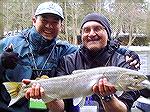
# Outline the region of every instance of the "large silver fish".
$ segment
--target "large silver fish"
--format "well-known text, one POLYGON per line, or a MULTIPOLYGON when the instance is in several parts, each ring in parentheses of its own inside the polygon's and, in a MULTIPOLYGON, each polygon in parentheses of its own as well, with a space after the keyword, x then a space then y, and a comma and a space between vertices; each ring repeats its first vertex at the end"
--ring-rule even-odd
POLYGON ((42 98, 45 103, 48 102, 52 101, 56 99, 80 98, 85 98, 85 97, 93 94, 92 90, 92 86, 97 83, 100 78, 102 78, 106 77, 109 81, 110 83, 114 84, 117 90, 120 91, 137 90, 145 88, 150 88, 150 83, 146 83, 142 84, 142 81, 147 80, 147 77, 143 74, 137 71, 132 70, 124 68, 111 66, 109 67, 99 67, 91 69, 81 70, 77 70, 75 71, 70 75, 63 76, 46 79, 34 80, 32 80, 30 84, 25 86, 22 86, 22 83, 12 82, 5 82, 3 83, 5 86, 11 97, 11 100, 9 106, 13 105, 16 102, 21 98, 25 96, 24 95, 27 89, 34 83, 38 83, 43 87, 45 91, 45 95, 42 98))

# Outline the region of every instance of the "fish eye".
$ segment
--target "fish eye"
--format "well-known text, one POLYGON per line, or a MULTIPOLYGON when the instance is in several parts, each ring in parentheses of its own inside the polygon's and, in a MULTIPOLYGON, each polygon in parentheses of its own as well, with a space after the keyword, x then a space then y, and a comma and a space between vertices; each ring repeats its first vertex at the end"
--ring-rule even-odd
POLYGON ((136 76, 132 79, 138 79, 139 77, 140 76, 136 76))

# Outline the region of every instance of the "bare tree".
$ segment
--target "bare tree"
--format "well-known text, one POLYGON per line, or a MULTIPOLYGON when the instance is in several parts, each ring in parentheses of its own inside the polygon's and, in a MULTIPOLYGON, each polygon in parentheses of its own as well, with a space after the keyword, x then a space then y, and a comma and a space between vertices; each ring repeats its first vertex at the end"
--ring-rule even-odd
POLYGON ((3 12, 3 2, 5 1, 1 0, 0 1, 0 8, 1 6, 0 13, 0 38, 2 38, 3 34, 4 27, 3 24, 3 15, 4 17, 3 12))
POLYGON ((146 27, 145 27, 147 22, 146 18, 147 14, 145 4, 141 1, 143 0, 135 1, 137 2, 130 0, 125 1, 123 0, 116 0, 116 2, 117 8, 116 8, 114 13, 117 17, 118 18, 117 21, 114 22, 117 22, 113 24, 116 24, 117 29, 116 31, 118 35, 121 32, 128 34, 128 41, 127 46, 128 46, 132 45, 138 34, 144 34, 142 33, 147 34, 144 32, 146 27))

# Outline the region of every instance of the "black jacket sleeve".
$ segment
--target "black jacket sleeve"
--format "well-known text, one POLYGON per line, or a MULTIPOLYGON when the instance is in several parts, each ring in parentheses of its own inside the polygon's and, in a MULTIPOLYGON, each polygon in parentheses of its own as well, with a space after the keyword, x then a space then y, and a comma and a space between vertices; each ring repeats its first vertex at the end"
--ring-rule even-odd
POLYGON ((0 83, 4 82, 2 81, 4 76, 5 76, 5 73, 6 69, 2 66, 1 57, 1 53, 0 56, 0 70, 1 68, 0 73, 0 83))

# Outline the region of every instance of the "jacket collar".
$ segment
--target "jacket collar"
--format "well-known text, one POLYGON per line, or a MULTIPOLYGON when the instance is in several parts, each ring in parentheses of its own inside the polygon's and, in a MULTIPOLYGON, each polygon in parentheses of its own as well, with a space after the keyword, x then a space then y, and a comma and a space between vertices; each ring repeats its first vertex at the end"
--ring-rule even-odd
POLYGON ((34 26, 31 28, 31 30, 29 34, 29 41, 32 49, 35 54, 36 52, 39 53, 43 54, 43 53, 47 52, 52 48, 50 47, 54 47, 52 46, 56 44, 56 39, 54 38, 53 40, 49 40, 45 39, 42 35, 37 32, 34 26))
POLYGON ((82 45, 81 44, 80 51, 81 55, 86 63, 92 67, 105 66, 107 65, 107 62, 118 48, 119 46, 120 45, 116 42, 112 40, 111 40, 105 48, 101 49, 98 51, 94 53, 91 51, 90 51, 82 45))

